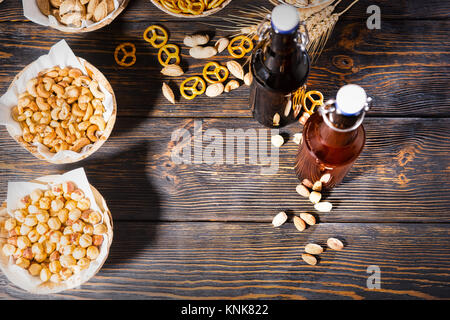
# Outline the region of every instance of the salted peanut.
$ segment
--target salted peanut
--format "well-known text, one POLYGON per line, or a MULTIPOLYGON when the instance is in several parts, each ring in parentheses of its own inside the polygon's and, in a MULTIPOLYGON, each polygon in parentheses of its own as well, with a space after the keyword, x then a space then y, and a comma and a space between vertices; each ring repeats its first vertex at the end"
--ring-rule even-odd
POLYGON ((80 220, 78 220, 73 223, 72 228, 74 232, 82 232, 85 224, 80 220))
POLYGON ((50 232, 49 237, 49 241, 56 244, 57 242, 58 244, 62 235, 62 233, 61 232, 57 230, 54 230, 50 232))
POLYGON ((38 221, 36 216, 34 215, 28 215, 25 219, 24 224, 30 227, 32 227, 38 224, 38 221))
POLYGON ((209 40, 209 36, 206 34, 194 34, 192 35, 186 35, 184 38, 183 42, 186 46, 191 47, 199 46, 207 44, 209 40))
POLYGON ((69 210, 66 208, 64 208, 59 211, 58 211, 57 215, 58 219, 62 222, 60 223, 66 223, 67 219, 68 221, 69 214, 69 210))
POLYGON ((279 114, 278 113, 275 113, 274 117, 273 115, 273 126, 279 126, 280 122, 281 119, 279 114))
POLYGON ((273 218, 272 223, 274 227, 278 227, 282 225, 286 222, 288 217, 287 217, 286 213, 282 211, 283 212, 280 212, 273 218))
POLYGON ((77 202, 73 200, 68 200, 65 205, 65 208, 69 210, 70 211, 76 208, 77 206, 77 202))
POLYGON ((27 269, 30 265, 30 260, 20 257, 16 260, 16 265, 24 269, 27 269))
POLYGON ((62 281, 60 275, 56 273, 52 274, 49 280, 51 281, 49 282, 56 283, 60 283, 62 281))
POLYGON ((303 179, 302 184, 311 189, 313 186, 312 182, 311 181, 307 179, 303 179))
POLYGON ((44 223, 38 223, 37 227, 36 225, 36 231, 39 233, 37 234, 43 235, 49 230, 48 225, 44 223))
POLYGON ((23 250, 19 248, 16 248, 15 253, 14 251, 13 258, 15 259, 19 259, 17 258, 22 257, 23 253, 23 250))
POLYGON ((62 246, 61 254, 62 253, 64 255, 71 255, 73 252, 75 248, 75 245, 64 245, 66 246, 62 246))
POLYGON ((28 234, 27 236, 29 240, 33 243, 38 241, 40 237, 40 235, 37 231, 36 229, 32 229, 28 234))
POLYGON ((18 222, 23 223, 24 223, 25 219, 27 215, 27 213, 23 210, 15 210, 14 213, 14 217, 18 222))
POLYGON ((46 253, 43 253, 39 254, 35 254, 34 256, 34 260, 39 263, 40 263, 44 262, 47 258, 47 254, 46 253))
POLYGON ((77 247, 73 249, 72 256, 77 260, 78 260, 85 257, 86 253, 86 249, 81 247, 77 247))
POLYGON ((94 225, 94 230, 93 234, 95 235, 99 235, 104 234, 107 232, 107 227, 103 224, 99 224, 95 226, 94 225))
POLYGON ((102 218, 101 214, 95 211, 92 211, 89 215, 89 222, 94 225, 95 225, 101 222, 102 218))
POLYGON ((210 85, 206 88, 205 95, 207 95, 209 97, 216 97, 223 93, 224 89, 224 87, 223 83, 218 82, 220 83, 215 83, 210 85))
POLYGON ((302 231, 304 231, 306 227, 306 225, 304 221, 299 217, 298 216, 294 216, 293 220, 294 224, 297 229, 297 230, 302 231))
POLYGON ((27 236, 19 236, 17 240, 17 247, 21 248, 19 249, 24 249, 32 245, 31 244, 31 243, 27 236))
POLYGON ((16 249, 16 247, 14 245, 6 243, 6 244, 3 245, 2 250, 3 254, 8 257, 13 255, 16 249))
POLYGON ((216 48, 218 53, 220 53, 222 52, 228 47, 229 41, 227 38, 221 38, 217 40, 215 44, 215 48, 216 48))
POLYGON ((46 235, 40 235, 40 238, 38 239, 38 243, 42 243, 41 244, 45 241, 47 240, 47 239, 46 235))
POLYGON ((34 205, 30 205, 28 208, 29 215, 30 214, 35 214, 39 213, 40 208, 38 206, 34 205))
POLYGON ((84 248, 91 246, 92 242, 92 237, 90 235, 84 234, 80 236, 79 241, 79 245, 84 248))
POLYGON ((38 276, 40 273, 42 269, 42 266, 40 264, 36 263, 32 263, 29 268, 28 270, 31 275, 34 276, 38 276))
POLYGON ((313 185, 312 189, 315 191, 321 191, 322 189, 322 182, 320 181, 316 181, 313 185))
POLYGON ((89 224, 85 224, 85 226, 83 228, 83 233, 91 235, 93 235, 94 231, 94 227, 93 225, 88 223, 89 224))
POLYGON ((61 264, 59 260, 54 260, 56 261, 51 261, 49 264, 49 270, 53 273, 58 273, 61 269, 61 264))
POLYGON ((233 79, 233 80, 228 81, 224 88, 224 92, 229 92, 236 89, 240 86, 238 81, 233 79))
POLYGON ((51 254, 54 250, 55 252, 56 247, 56 243, 48 241, 46 241, 42 243, 46 254, 51 254))
POLYGON ((33 203, 38 202, 39 200, 43 195, 43 191, 40 189, 36 189, 34 190, 30 193, 30 197, 33 203))
POLYGON ((52 274, 48 268, 44 267, 41 270, 40 275, 39 273, 40 279, 43 282, 49 281, 52 274))
POLYGON ((5 230, 9 232, 10 231, 14 229, 16 227, 17 223, 16 219, 12 218, 10 218, 6 220, 4 226, 5 230))
POLYGON ((87 223, 89 222, 89 214, 93 211, 90 209, 83 211, 80 218, 81 220, 87 223))
POLYGON ((74 259, 72 255, 62 255, 59 261, 62 267, 67 268, 72 267, 70 266, 76 265, 77 261, 74 259))
POLYGON ((89 246, 86 251, 86 256, 91 260, 95 260, 99 255, 99 249, 95 246, 89 246))
POLYGON ((26 247, 28 248, 23 249, 22 256, 24 258, 31 261, 33 259, 34 255, 32 252, 31 247, 26 247))
POLYGON ((76 208, 70 211, 68 216, 70 220, 72 220, 74 222, 78 220, 81 216, 81 212, 82 213, 80 209, 76 208))
POLYGON ((196 59, 207 59, 212 57, 216 55, 217 54, 217 50, 216 48, 211 46, 204 47, 198 46, 194 46, 196 47, 192 47, 189 51, 190 56, 196 59))
POLYGON ((316 220, 314 216, 308 213, 300 213, 300 218, 305 221, 308 225, 312 225, 311 226, 316 224, 316 220))
POLYGON ((305 252, 310 253, 308 254, 318 255, 322 253, 323 252, 323 248, 320 245, 312 243, 310 243, 305 246, 305 252))
POLYGON ((49 218, 49 214, 48 211, 44 210, 45 209, 40 209, 36 214, 36 218, 38 222, 42 223, 46 223, 47 222, 49 218))
POLYGON ((320 202, 321 198, 321 193, 320 193, 316 191, 312 191, 310 194, 309 199, 313 204, 316 204, 320 202))
POLYGON ((230 73, 237 78, 243 80, 244 78, 244 72, 242 66, 238 62, 234 60, 229 60, 231 61, 227 61, 226 65, 230 73))
POLYGON ((296 192, 303 197, 308 198, 309 198, 310 194, 310 191, 302 184, 300 184, 296 186, 296 192))
POLYGON ((92 244, 95 246, 101 246, 101 243, 102 245, 104 239, 103 235, 93 235, 92 239, 93 237, 92 244))
POLYGON ((75 184, 73 182, 69 181, 62 183, 62 189, 65 194, 71 194, 76 188, 75 184))
POLYGON ((320 180, 323 184, 327 184, 331 179, 331 174, 327 173, 323 175, 322 175, 320 179, 320 180))
MULTIPOLYGON (((83 257, 77 261, 77 266, 79 266, 81 271, 82 270, 88 268, 90 264, 90 262, 89 258, 85 257, 83 257)), ((92 251, 91 254, 95 255, 94 251, 93 253, 92 251)), ((92 259, 93 260, 96 258, 92 259)))
POLYGON ((57 184, 59 185, 53 185, 51 189, 52 193, 56 196, 61 196, 63 193, 63 188, 61 184, 57 184))
POLYGON ((18 209, 24 209, 28 208, 28 207, 31 203, 31 199, 29 195, 27 195, 20 199, 20 200, 17 206, 18 206, 18 209))
POLYGON ((280 135, 275 135, 271 137, 271 141, 272 145, 278 148, 282 146, 284 143, 284 138, 280 135))
POLYGON ((59 259, 61 255, 59 251, 56 250, 54 251, 50 254, 49 259, 51 261, 59 261, 59 259))
POLYGON ((344 244, 338 239, 334 238, 329 238, 327 241, 327 245, 330 249, 337 250, 342 250, 344 248, 344 244))
POLYGON ((65 204, 63 200, 59 198, 58 199, 52 200, 51 203, 51 209, 54 211, 58 211, 64 208, 64 204, 65 204))
POLYGON ((24 224, 22 224, 20 228, 20 235, 24 236, 28 234, 32 229, 32 227, 30 227, 24 224))
POLYGON ((39 254, 43 254, 44 252, 44 248, 42 244, 43 243, 34 243, 31 248, 32 249, 32 253, 35 255, 39 254))
POLYGON ((44 197, 39 200, 39 208, 42 209, 46 210, 50 209, 51 203, 51 199, 46 197, 44 197))
POLYGON ((302 134, 303 133, 296 133, 295 135, 294 133, 293 142, 297 144, 301 144, 303 139, 302 134))
POLYGON ((70 240, 70 235, 64 235, 63 233, 63 237, 62 235, 59 243, 59 244, 63 246, 68 245, 71 243, 70 240))
POLYGON ((61 279, 65 281, 66 280, 73 275, 73 272, 68 268, 64 268, 60 271, 59 275, 61 276, 61 279))
POLYGON ((72 226, 66 226, 63 230, 63 234, 66 235, 70 235, 74 233, 74 232, 72 228, 72 226))
POLYGON ((81 237, 81 234, 79 233, 73 233, 70 235, 71 239, 71 243, 75 245, 78 245, 81 237))
POLYGON ((16 226, 15 228, 10 231, 9 232, 9 236, 11 237, 20 235, 20 226, 16 226))
POLYGON ((47 223, 50 229, 53 230, 59 230, 61 227, 61 221, 56 217, 51 217, 48 221, 47 223))
POLYGON ((316 204, 315 203, 314 208, 317 210, 321 212, 330 212, 332 209, 332 204, 329 202, 320 202, 316 204))
POLYGON ((251 72, 249 72, 244 75, 244 80, 243 78, 245 85, 250 86, 253 80, 253 76, 251 72))
POLYGON ((312 255, 307 253, 303 253, 302 256, 302 258, 307 264, 312 265, 316 265, 317 263, 317 258, 316 258, 312 255))
POLYGON ((85 194, 84 193, 81 189, 77 189, 73 191, 70 195, 73 200, 78 201, 79 201, 84 198, 85 194))

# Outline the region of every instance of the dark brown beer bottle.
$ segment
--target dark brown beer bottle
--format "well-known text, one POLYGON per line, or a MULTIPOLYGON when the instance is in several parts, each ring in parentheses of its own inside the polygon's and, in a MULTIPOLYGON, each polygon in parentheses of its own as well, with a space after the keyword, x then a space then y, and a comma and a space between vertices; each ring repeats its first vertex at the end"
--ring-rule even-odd
POLYGON ((366 111, 368 111, 371 98, 367 98, 364 88, 351 84, 343 87, 337 93, 336 100, 329 100, 310 117, 303 128, 303 141, 298 150, 295 168, 297 176, 300 180, 307 179, 313 182, 321 180, 325 189, 331 189, 342 181, 360 154, 365 144, 365 132, 362 123, 366 111))
POLYGON ((250 90, 250 106, 254 118, 262 124, 268 127, 282 127, 296 120, 292 107, 291 94, 306 83, 310 67, 309 58, 305 48, 308 39, 307 35, 298 31, 301 23, 297 9, 289 5, 279 5, 274 8, 269 21, 262 23, 259 28, 259 38, 260 42, 256 47, 252 55, 250 68, 253 78, 250 90))

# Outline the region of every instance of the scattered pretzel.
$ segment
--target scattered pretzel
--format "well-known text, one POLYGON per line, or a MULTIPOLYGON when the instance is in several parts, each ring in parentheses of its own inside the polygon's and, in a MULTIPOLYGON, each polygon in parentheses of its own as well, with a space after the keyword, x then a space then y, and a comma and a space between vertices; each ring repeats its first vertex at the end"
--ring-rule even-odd
POLYGON ((166 44, 168 40, 168 34, 166 30, 162 27, 157 25, 150 25, 144 32, 143 36, 144 40, 148 42, 155 48, 160 48, 166 44), (163 34, 157 34, 159 30, 163 34), (149 33, 151 33, 151 37, 147 37, 149 33))
POLYGON ((228 50, 231 56, 235 58, 240 58, 244 57, 247 53, 252 51, 253 47, 253 43, 251 39, 243 35, 241 35, 234 38, 230 41, 228 46, 228 50))
POLYGON ((204 93, 206 89, 206 85, 204 80, 201 78, 197 76, 193 76, 186 79, 181 83, 180 88, 180 92, 183 97, 188 100, 191 100, 195 98, 195 97, 204 93), (187 84, 193 80, 193 84, 189 86, 187 84), (200 89, 198 89, 199 83, 200 85, 200 89), (191 92, 188 95, 187 92, 191 92))
POLYGON ((303 106, 306 112, 310 115, 314 112, 314 110, 317 106, 321 106, 323 103, 323 96, 321 92, 317 91, 310 91, 305 94, 304 95, 302 101, 303 106), (310 101, 312 104, 310 108, 308 109, 307 105, 307 101, 310 101), (317 96, 320 98, 318 99, 314 99, 313 95, 317 96))
POLYGON ((158 60, 161 65, 165 67, 166 66, 170 64, 180 64, 179 47, 173 44, 167 44, 163 46, 159 49, 158 56, 158 60), (176 62, 171 63, 171 62, 174 58, 176 62), (166 56, 163 60, 163 54, 167 55, 166 56))
POLYGON ((130 43, 126 42, 128 43, 123 43, 116 47, 115 51, 114 56, 116 63, 122 66, 127 67, 132 66, 136 62, 136 58, 135 54, 136 52, 136 48, 134 44, 130 43), (123 55, 121 59, 119 59, 119 53, 122 53, 123 55), (126 60, 130 57, 131 57, 131 61, 130 62, 126 62, 126 60), (131 50, 126 50, 126 48, 131 48, 131 50))
POLYGON ((212 83, 219 83, 223 82, 227 79, 229 75, 229 71, 227 67, 222 66, 216 62, 208 62, 203 69, 203 76, 207 82, 212 83), (223 74, 222 76, 222 72, 223 70, 223 74))

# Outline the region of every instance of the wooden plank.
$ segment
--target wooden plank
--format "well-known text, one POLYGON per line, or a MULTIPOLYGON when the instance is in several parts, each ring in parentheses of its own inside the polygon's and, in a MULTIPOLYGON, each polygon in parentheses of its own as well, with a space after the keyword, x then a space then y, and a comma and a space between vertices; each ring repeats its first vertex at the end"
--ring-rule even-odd
MULTIPOLYGON (((368 0, 361 0, 345 15, 350 19, 358 19, 369 16, 366 12, 368 6, 375 4, 381 8, 382 19, 444 19, 449 17, 450 7, 448 3, 437 0, 431 0, 424 2, 419 0, 399 1, 379 0, 375 2, 368 0)), ((133 0, 122 14, 116 20, 135 21, 148 21, 149 17, 159 21, 173 21, 181 19, 164 13, 151 4, 149 0, 133 0)), ((219 13, 202 20, 217 20, 219 16, 239 13, 239 10, 250 8, 250 4, 270 8, 272 7, 267 0, 235 0, 219 13)), ((0 6, 0 22, 15 21, 24 21, 22 6, 20 1, 4 1, 0 6)), ((348 0, 341 3, 338 7, 338 13, 352 2, 348 0)))
MULTIPOLYGON (((297 213, 306 211, 315 212, 311 204, 295 192, 295 187, 299 182, 293 169, 297 147, 291 140, 294 133, 301 129, 296 124, 281 130, 290 140, 279 151, 279 168, 276 174, 261 174, 262 167, 268 169, 270 165, 263 165, 260 157, 256 164, 251 164, 246 146, 246 159, 239 165, 237 156, 231 157, 233 163, 215 164, 174 164, 171 155, 177 142, 170 141, 174 130, 185 128, 194 137, 194 120, 177 118, 155 119, 119 117, 111 137, 99 151, 89 158, 76 164, 56 166, 37 160, 16 144, 2 127, 0 138, 0 199, 6 198, 7 180, 28 180, 42 175, 59 173, 82 166, 86 169, 90 181, 106 198, 116 220, 162 220, 181 221, 198 220, 231 221, 271 221, 274 214, 281 210, 297 213)), ((372 118, 364 120, 367 133, 367 146, 343 183, 325 197, 336 206, 330 214, 320 214, 319 220, 326 222, 406 222, 450 222, 450 213, 448 206, 450 199, 450 165, 448 155, 450 151, 450 119, 399 119, 372 118)), ((226 140, 226 129, 256 129, 258 134, 264 133, 270 156, 270 134, 252 119, 239 119, 205 119, 201 124, 203 134, 209 129, 216 129, 226 140)), ((202 151, 209 143, 204 139, 202 151)), ((227 150, 223 148, 223 158, 227 157, 227 150)), ((192 159, 194 151, 192 142, 192 159)))
MULTIPOLYGON (((274 299, 423 299, 449 298, 450 294, 450 257, 449 226, 438 224, 320 224, 299 233, 290 222, 279 228, 273 228, 271 224, 235 223, 145 223, 117 222, 115 226, 115 234, 109 257, 102 269, 93 279, 79 288, 62 293, 45 296, 50 299, 274 299), (306 265, 300 257, 306 243, 317 243, 325 247, 328 237, 337 237, 343 240, 347 246, 341 251, 325 250, 317 266, 306 265), (372 272, 367 272, 368 267, 374 265, 380 267, 381 289, 367 289, 367 281, 372 272)), ((0 299, 35 299, 39 296, 27 294, 7 281, 4 276, 0 274, 0 299)))
MULTIPOLYGON (((367 30, 363 22, 339 23, 320 59, 312 70, 308 82, 309 88, 322 91, 326 99, 334 97, 339 87, 350 82, 361 84, 374 99, 374 105, 368 116, 433 116, 449 116, 450 93, 442 88, 442 83, 450 82, 449 45, 447 40, 450 22, 446 21, 387 21, 381 30, 367 30)), ((161 68, 156 57, 157 51, 142 39, 142 33, 150 22, 112 24, 103 30, 85 35, 62 34, 43 27, 30 27, 29 23, 2 24, 0 35, 0 59, 2 66, 0 81, 0 93, 6 90, 16 73, 41 55, 45 54, 54 43, 65 38, 76 54, 88 60, 101 70, 111 82, 118 100, 119 116, 186 117, 251 117, 248 105, 248 87, 243 86, 237 90, 214 99, 203 96, 188 101, 179 96, 178 87, 186 77, 200 74, 205 62, 190 58, 187 49, 182 47, 182 65, 187 75, 174 79, 160 75, 161 68), (137 63, 129 68, 122 68, 115 63, 113 55, 115 47, 123 42, 134 42, 137 47, 137 63), (161 94, 162 81, 170 82, 177 95, 178 104, 172 105, 161 94)), ((164 24, 171 32, 171 41, 180 45, 186 32, 183 24, 173 22, 164 24)), ((189 30, 205 30, 206 26, 193 21, 189 30)), ((223 63, 230 59, 226 51, 214 59, 223 63)), ((218 32, 216 38, 226 34, 218 32)))

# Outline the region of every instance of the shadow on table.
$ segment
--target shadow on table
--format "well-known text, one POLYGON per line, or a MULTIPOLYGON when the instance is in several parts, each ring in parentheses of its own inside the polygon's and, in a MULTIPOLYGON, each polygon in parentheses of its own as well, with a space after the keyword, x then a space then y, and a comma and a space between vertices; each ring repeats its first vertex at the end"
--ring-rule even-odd
POLYGON ((142 142, 120 153, 104 158, 98 158, 85 168, 91 184, 97 188, 105 199, 112 214, 114 225, 114 237, 109 258, 105 265, 112 265, 126 262, 150 247, 157 237, 157 223, 148 221, 158 221, 160 217, 160 197, 152 183, 146 167, 149 151, 148 142, 142 142), (142 228, 143 223, 146 227, 142 228))

